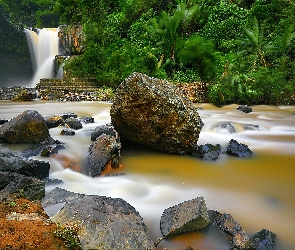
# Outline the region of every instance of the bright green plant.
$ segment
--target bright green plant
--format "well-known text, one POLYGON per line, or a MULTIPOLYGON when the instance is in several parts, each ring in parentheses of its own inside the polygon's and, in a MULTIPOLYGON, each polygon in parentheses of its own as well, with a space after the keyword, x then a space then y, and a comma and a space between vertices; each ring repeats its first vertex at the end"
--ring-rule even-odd
POLYGON ((265 52, 278 52, 278 48, 270 44, 265 41, 263 31, 264 33, 264 29, 263 25, 259 24, 257 18, 254 18, 254 24, 251 30, 247 28, 244 31, 245 38, 240 40, 243 45, 244 49, 238 53, 242 54, 246 54, 252 52, 257 55, 258 62, 256 61, 253 63, 258 63, 266 68, 267 64, 265 57, 265 52))
POLYGON ((18 204, 14 201, 12 201, 8 203, 8 206, 11 207, 16 207, 17 205, 18 204))
POLYGON ((214 79, 216 75, 216 62, 215 51, 213 43, 207 41, 199 36, 195 36, 197 37, 192 37, 186 40, 187 41, 183 44, 183 48, 180 50, 179 55, 180 59, 178 60, 182 63, 185 68, 193 69, 197 72, 199 77, 200 77, 201 81, 206 82, 214 79))
POLYGON ((162 12, 159 22, 154 18, 152 21, 151 25, 146 27, 152 38, 156 41, 156 45, 160 48, 161 52, 161 57, 159 67, 164 67, 169 77, 173 76, 178 65, 177 58, 178 48, 181 48, 181 44, 183 43, 182 30, 185 26, 189 25, 190 20, 198 9, 198 5, 194 5, 189 9, 187 9, 185 4, 181 3, 183 4, 178 5, 172 16, 166 12, 162 12))
POLYGON ((114 89, 110 87, 104 86, 102 86, 96 93, 96 95, 100 101, 111 101, 114 97, 115 96, 114 89))
POLYGON ((57 228, 54 232, 54 236, 63 239, 65 245, 68 249, 72 249, 80 245, 79 239, 77 234, 78 232, 78 227, 76 226, 65 226, 58 224, 57 223, 57 228))

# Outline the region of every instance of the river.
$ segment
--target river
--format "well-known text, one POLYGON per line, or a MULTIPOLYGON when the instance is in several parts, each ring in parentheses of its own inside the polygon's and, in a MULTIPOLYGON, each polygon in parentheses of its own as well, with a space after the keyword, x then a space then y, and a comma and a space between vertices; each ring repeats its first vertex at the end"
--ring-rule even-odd
MULTIPOLYGON (((38 156, 34 158, 51 162, 50 178, 59 178, 65 182, 58 186, 74 192, 124 198, 140 213, 148 227, 154 241, 161 237, 159 227, 159 220, 164 209, 184 201, 200 196, 204 197, 208 208, 232 215, 234 219, 240 223, 244 231, 251 235, 264 228, 269 229, 277 235, 276 250, 288 250, 295 249, 295 133, 295 106, 252 106, 253 112, 247 114, 235 109, 239 106, 234 104, 219 108, 209 104, 195 104, 196 107, 202 107, 199 113, 204 125, 200 134, 198 144, 221 144, 224 149, 231 138, 241 143, 247 144, 254 154, 250 157, 240 158, 222 154, 217 161, 211 162, 187 156, 135 151, 127 151, 122 149, 120 161, 124 166, 120 171, 125 175, 92 178, 68 169, 64 169, 59 161, 55 159, 38 156)), ((50 102, 38 101, 21 103, 6 101, 0 101, 0 118, 10 119, 28 109, 36 110, 44 117, 65 112, 73 112, 80 116, 93 116, 96 123, 84 125, 83 129, 76 131, 76 136, 63 136, 59 134, 61 128, 50 129, 50 133, 53 138, 65 142, 67 149, 59 152, 78 162, 83 162, 89 145, 91 144, 90 133, 96 126, 110 122, 109 110, 112 104, 95 102, 50 102)), ((228 249, 222 238, 216 237, 211 232, 203 232, 180 237, 170 241, 165 241, 162 245, 173 250, 183 249, 190 245, 195 249, 204 250, 217 250, 228 249)), ((0 144, 0 149, 7 147, 17 151, 24 148, 19 145, 8 145, 0 144)), ((54 186, 48 186, 47 191, 53 190, 54 186)))

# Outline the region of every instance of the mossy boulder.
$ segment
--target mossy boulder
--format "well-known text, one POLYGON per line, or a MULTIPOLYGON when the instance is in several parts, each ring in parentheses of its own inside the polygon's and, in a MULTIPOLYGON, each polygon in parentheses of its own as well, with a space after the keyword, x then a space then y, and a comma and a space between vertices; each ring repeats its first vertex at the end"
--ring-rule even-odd
POLYGON ((135 72, 122 82, 117 89, 110 112, 111 116, 111 120, 115 130, 119 132, 123 148, 124 146, 124 141, 129 141, 161 152, 177 154, 183 154, 190 153, 197 147, 197 143, 200 131, 203 124, 196 109, 191 101, 184 97, 177 87, 165 80, 156 79, 140 73, 135 72))

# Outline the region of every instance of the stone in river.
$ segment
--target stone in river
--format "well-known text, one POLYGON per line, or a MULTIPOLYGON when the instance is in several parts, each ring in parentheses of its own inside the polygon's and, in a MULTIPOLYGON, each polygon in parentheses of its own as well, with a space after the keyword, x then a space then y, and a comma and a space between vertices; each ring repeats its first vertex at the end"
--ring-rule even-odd
POLYGON ((135 144, 139 144, 157 151, 176 154, 184 154, 191 153, 196 147, 200 131, 203 124, 196 109, 191 101, 184 97, 180 91, 172 84, 165 80, 150 77, 144 74, 134 72, 121 83, 117 89, 110 112, 112 124, 120 136, 124 148, 124 142, 131 142, 135 144))

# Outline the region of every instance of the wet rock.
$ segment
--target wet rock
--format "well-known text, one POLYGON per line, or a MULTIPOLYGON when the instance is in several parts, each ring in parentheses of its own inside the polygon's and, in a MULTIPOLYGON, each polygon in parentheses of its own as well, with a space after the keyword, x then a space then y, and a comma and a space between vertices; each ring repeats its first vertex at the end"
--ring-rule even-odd
POLYGON ((66 112, 68 113, 63 113, 62 116, 63 119, 65 120, 69 118, 77 118, 78 117, 75 113, 71 112, 66 112))
POLYGON ((42 150, 40 155, 44 157, 48 157, 52 154, 51 153, 52 148, 50 147, 44 147, 46 148, 42 148, 44 149, 42 150))
POLYGON ((217 130, 218 128, 218 132, 222 132, 225 131, 230 134, 236 133, 237 132, 233 124, 234 123, 228 122, 226 123, 222 123, 218 126, 217 130))
POLYGON ((245 113, 249 113, 252 112, 252 108, 250 106, 246 105, 241 105, 236 109, 239 110, 245 113))
POLYGON ((41 201, 42 207, 46 208, 59 203, 67 202, 71 202, 83 197, 85 197, 85 195, 83 194, 71 192, 67 190, 57 187, 51 191, 45 194, 45 196, 41 201))
POLYGON ((204 160, 213 161, 217 160, 221 151, 221 145, 219 144, 214 145, 210 144, 206 144, 204 145, 199 145, 196 151, 191 154, 193 155, 191 156, 200 158, 204 160))
POLYGON ((150 250, 154 249, 154 244, 152 241, 147 228, 138 212, 129 204, 125 201, 119 198, 112 198, 101 196, 86 196, 70 201, 55 215, 50 219, 54 222, 58 222, 62 225, 80 225, 80 229, 78 231, 78 236, 82 249, 127 249, 131 250, 146 249, 150 250))
POLYGON ((233 139, 231 139, 227 147, 226 153, 230 155, 241 157, 250 156, 253 154, 252 152, 247 145, 243 144, 240 143, 233 139))
POLYGON ((49 128, 54 128, 59 126, 60 125, 64 122, 63 118, 61 116, 57 116, 53 115, 55 116, 46 117, 45 120, 46 123, 48 128, 51 129, 49 128))
POLYGON ((188 201, 186 201, 172 207, 165 209, 161 217, 160 224, 161 233, 165 238, 189 232, 198 231, 205 229, 209 225, 210 221, 208 214, 206 205, 203 197, 199 197, 188 201))
POLYGON ((65 126, 69 127, 69 128, 77 130, 83 128, 83 126, 79 119, 75 118, 67 118, 65 121, 65 126))
POLYGON ((113 168, 118 168, 118 161, 117 156, 120 150, 121 145, 120 142, 118 142, 114 136, 103 134, 101 134, 96 140, 96 141, 91 144, 88 151, 89 151, 88 160, 89 175, 93 177, 98 176, 101 174, 101 173, 106 167, 109 163, 113 168))
POLYGON ((54 186, 65 183, 61 180, 57 179, 53 179, 47 178, 46 181, 46 185, 56 185, 54 186))
POLYGON ((140 144, 146 147, 159 151, 169 153, 182 154, 191 153, 196 147, 199 135, 202 125, 201 120, 197 111, 193 106, 192 102, 185 98, 175 86, 164 80, 156 79, 140 73, 132 73, 129 77, 122 82, 117 89, 110 112, 111 116, 111 120, 115 130, 119 132, 122 143, 127 140, 131 141, 136 144, 140 144))
POLYGON ((45 141, 49 139, 50 137, 49 133, 48 128, 44 119, 37 111, 33 110, 27 110, 5 123, 0 127, 0 142, 8 143, 12 144, 21 143, 37 144, 45 141))
POLYGON ((85 116, 86 117, 81 117, 79 120, 83 123, 87 124, 92 123, 94 123, 94 118, 93 117, 85 116))
POLYGON ((32 201, 35 200, 41 200, 45 195, 45 181, 35 178, 26 176, 16 173, 0 171, 0 201, 7 199, 16 198, 25 198, 32 201))
POLYGON ((248 235, 244 232, 240 224, 236 222, 230 214, 226 214, 226 213, 222 214, 216 211, 214 211, 213 218, 214 216, 213 222, 213 226, 214 226, 218 227, 221 231, 227 234, 228 234, 230 242, 230 249, 248 250, 253 250, 253 244, 250 239, 248 235))
POLYGON ((99 126, 98 126, 92 131, 91 136, 91 140, 94 141, 95 141, 97 137, 98 137, 102 134, 110 135, 116 137, 116 132, 112 126, 108 125, 101 125, 99 126))
POLYGON ((275 242, 276 235, 272 232, 271 231, 266 229, 263 229, 257 233, 252 237, 252 241, 256 250, 272 250, 275 242))
POLYGON ((52 147, 51 152, 51 154, 56 154, 60 151, 59 150, 65 149, 66 148, 64 144, 62 143, 57 144, 55 147, 52 147))
POLYGON ((0 125, 2 125, 7 122, 9 121, 5 119, 0 119, 0 125))
POLYGON ((33 177, 40 179, 48 178, 49 174, 50 165, 48 162, 35 160, 26 158, 21 156, 7 148, 6 148, 0 151, 0 171, 5 171, 14 172, 28 176, 33 177))
POLYGON ((60 131, 60 135, 72 136, 75 135, 75 131, 71 129, 63 129, 60 131))

